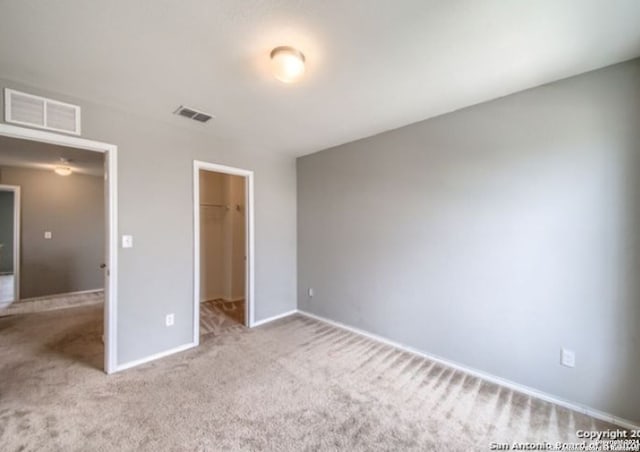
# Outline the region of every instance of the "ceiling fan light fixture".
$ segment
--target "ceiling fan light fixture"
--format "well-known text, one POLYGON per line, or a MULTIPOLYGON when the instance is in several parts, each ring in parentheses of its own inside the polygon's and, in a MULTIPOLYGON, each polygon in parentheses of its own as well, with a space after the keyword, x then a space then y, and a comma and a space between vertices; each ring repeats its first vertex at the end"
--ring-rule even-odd
POLYGON ((54 170, 55 173, 61 176, 67 176, 71 175, 73 171, 72 170, 70 167, 62 166, 58 165, 60 166, 56 166, 54 170))
POLYGON ((70 161, 63 158, 60 159, 60 164, 55 166, 54 168, 54 172, 59 175, 62 176, 68 176, 72 174, 73 172, 72 167, 68 166, 69 162, 70 161))

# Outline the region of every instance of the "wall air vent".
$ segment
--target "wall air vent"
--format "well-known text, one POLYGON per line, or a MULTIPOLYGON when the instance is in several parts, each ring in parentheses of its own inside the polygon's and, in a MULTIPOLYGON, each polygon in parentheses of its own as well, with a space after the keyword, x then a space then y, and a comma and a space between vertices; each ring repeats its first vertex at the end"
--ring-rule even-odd
POLYGON ((10 123, 77 135, 81 134, 81 110, 79 106, 66 103, 5 88, 4 93, 5 115, 5 122, 10 123))
POLYGON ((213 118, 213 115, 208 114, 194 109, 189 107, 181 106, 173 113, 175 114, 189 118, 203 123, 208 121, 213 118))

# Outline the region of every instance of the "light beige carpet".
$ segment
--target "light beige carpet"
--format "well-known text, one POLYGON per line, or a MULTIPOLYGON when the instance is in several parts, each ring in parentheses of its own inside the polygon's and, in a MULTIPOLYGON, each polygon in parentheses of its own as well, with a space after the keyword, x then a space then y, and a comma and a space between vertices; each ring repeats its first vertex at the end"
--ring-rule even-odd
POLYGON ((90 306, 0 319, 0 450, 105 451, 214 451, 239 450, 306 451, 324 450, 453 451, 487 450, 491 441, 576 441, 575 429, 602 429, 608 426, 587 417, 514 392, 364 338, 300 316, 294 316, 252 330, 244 329, 217 336, 205 336, 198 348, 107 377, 100 369, 102 361, 102 307, 90 306))
POLYGON ((0 303, 0 317, 4 316, 40 312, 69 308, 72 307, 85 306, 104 303, 104 290, 97 290, 88 292, 65 294, 58 294, 22 300, 15 302, 0 303))
POLYGON ((216 335, 224 334, 233 331, 239 331, 244 329, 244 301, 232 302, 226 302, 222 300, 211 300, 200 303, 200 336, 211 334, 216 335))

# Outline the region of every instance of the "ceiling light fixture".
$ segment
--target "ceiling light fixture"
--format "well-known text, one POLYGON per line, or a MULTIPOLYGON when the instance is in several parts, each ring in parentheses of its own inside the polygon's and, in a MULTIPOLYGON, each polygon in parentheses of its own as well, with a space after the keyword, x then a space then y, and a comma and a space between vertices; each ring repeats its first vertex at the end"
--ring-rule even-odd
POLYGON ((57 174, 61 176, 68 176, 72 174, 72 168, 68 166, 69 162, 70 161, 62 158, 60 160, 61 164, 55 166, 54 171, 57 174))
POLYGON ((274 75, 277 79, 285 83, 292 83, 298 81, 303 75, 305 71, 305 57, 303 53, 293 47, 287 46, 280 46, 273 49, 270 55, 272 62, 272 67, 274 75))

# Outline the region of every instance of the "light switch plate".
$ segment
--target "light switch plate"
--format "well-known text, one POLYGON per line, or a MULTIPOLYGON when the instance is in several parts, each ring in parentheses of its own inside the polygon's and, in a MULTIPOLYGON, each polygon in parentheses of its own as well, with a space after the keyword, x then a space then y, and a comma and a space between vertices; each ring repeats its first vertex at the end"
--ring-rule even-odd
POLYGON ((52 232, 50 231, 45 231, 44 234, 44 239, 52 239, 52 232))
POLYGON ((122 248, 132 248, 133 246, 133 236, 131 235, 123 235, 122 238, 122 248))
POLYGON ((562 347, 561 352, 561 364, 564 366, 572 368, 575 367, 575 352, 572 350, 567 349, 562 347))

